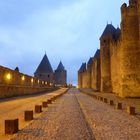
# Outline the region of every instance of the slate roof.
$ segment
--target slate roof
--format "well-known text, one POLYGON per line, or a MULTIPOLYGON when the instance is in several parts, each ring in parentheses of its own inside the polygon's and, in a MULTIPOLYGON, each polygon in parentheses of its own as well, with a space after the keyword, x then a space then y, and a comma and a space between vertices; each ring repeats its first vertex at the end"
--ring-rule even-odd
POLYGON ((118 40, 121 34, 121 31, 119 27, 116 29, 115 38, 117 40, 118 40))
POLYGON ((82 64, 78 72, 82 72, 86 71, 86 63, 82 63, 82 64))
POLYGON ((65 69, 61 61, 60 62, 56 70, 62 71, 66 70, 65 69))
POLYGON ((90 65, 92 64, 93 57, 90 57, 90 58, 87 64, 90 65))
POLYGON ((116 31, 116 28, 111 24, 107 24, 107 25, 100 38, 100 40, 103 36, 104 37, 111 35, 115 35, 116 31))
POLYGON ((98 48, 96 52, 95 53, 95 54, 93 58, 95 58, 95 59, 100 57, 100 50, 98 48))
POLYGON ((46 54, 45 54, 43 58, 35 72, 36 73, 53 73, 53 70, 50 63, 48 58, 46 54))

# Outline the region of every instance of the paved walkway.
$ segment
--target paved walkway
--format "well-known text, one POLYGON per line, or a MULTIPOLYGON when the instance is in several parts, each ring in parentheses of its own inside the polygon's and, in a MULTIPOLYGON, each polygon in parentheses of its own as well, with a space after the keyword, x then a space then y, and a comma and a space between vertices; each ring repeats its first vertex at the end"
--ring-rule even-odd
POLYGON ((107 93, 95 92, 91 89, 80 89, 81 91, 86 93, 89 94, 94 95, 92 94, 98 95, 102 97, 104 97, 110 100, 114 100, 114 102, 119 102, 123 103, 123 110, 126 110, 126 107, 129 106, 134 106, 136 109, 136 117, 139 118, 140 121, 140 98, 122 98, 118 96, 115 94, 111 93, 107 93))
POLYGON ((41 116, 36 119, 29 125, 22 130, 14 136, 12 140, 95 140, 93 139, 100 140, 140 140, 140 123, 139 119, 126 113, 126 112, 120 110, 116 110, 115 108, 110 106, 91 97, 85 94, 81 93, 76 89, 71 89, 69 92, 58 99, 50 106, 49 105, 48 110, 42 113, 41 116))
POLYGON ((77 97, 80 103, 81 107, 92 130, 97 140, 140 140, 140 121, 137 117, 133 116, 132 116, 121 110, 117 110, 113 107, 107 104, 92 98, 92 97, 85 94, 80 95, 80 93, 77 97))
POLYGON ((94 139, 91 128, 90 128, 85 119, 85 117, 77 100, 76 94, 74 94, 78 91, 74 89, 75 90, 70 90, 69 92, 58 99, 52 105, 48 107, 48 111, 42 113, 42 114, 39 118, 34 121, 28 126, 17 134, 12 140, 94 140, 94 139))
MULTIPOLYGON (((52 95, 61 93, 67 90, 65 89, 67 88, 64 88, 51 92, 39 94, 35 96, 33 95, 24 96, 20 97, 16 97, 7 99, 0 100, 0 140, 8 140, 6 139, 11 138, 11 135, 4 135, 4 120, 8 119, 12 119, 19 118, 19 128, 21 129, 25 127, 25 126, 29 124, 29 122, 25 122, 23 116, 25 110, 34 110, 35 105, 38 104, 42 104, 42 101, 46 100, 52 95)), ((35 114, 34 117, 36 118, 40 116, 40 115, 35 114)))

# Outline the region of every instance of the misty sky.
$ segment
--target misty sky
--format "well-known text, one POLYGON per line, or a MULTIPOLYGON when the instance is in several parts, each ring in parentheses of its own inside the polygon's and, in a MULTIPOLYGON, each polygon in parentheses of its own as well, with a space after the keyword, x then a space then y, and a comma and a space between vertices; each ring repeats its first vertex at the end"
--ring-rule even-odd
POLYGON ((77 79, 77 72, 82 62, 88 62, 89 57, 93 56, 97 48, 99 48, 99 38, 105 27, 107 23, 112 23, 116 27, 120 25, 120 8, 123 3, 129 0, 0 0, 0 65, 13 69, 18 66, 21 72, 31 75, 32 76, 46 51, 48 57, 54 70, 57 66, 61 59, 68 73, 68 82, 76 83, 77 79))

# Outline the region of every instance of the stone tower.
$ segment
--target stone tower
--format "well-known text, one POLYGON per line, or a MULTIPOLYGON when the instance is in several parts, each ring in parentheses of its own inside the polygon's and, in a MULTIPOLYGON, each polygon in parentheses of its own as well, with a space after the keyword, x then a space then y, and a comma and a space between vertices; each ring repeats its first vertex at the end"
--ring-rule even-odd
POLYGON ((84 78, 83 75, 86 70, 86 63, 82 63, 82 64, 79 70, 78 71, 78 88, 83 88, 84 83, 83 85, 84 82, 84 78))
POLYGON ((91 79, 92 83, 92 88, 96 91, 100 91, 101 83, 101 76, 100 61, 100 51, 98 48, 93 58, 92 67, 92 73, 91 71, 92 75, 91 73, 92 81, 91 79))
POLYGON ((65 85, 67 82, 67 73, 61 61, 60 62, 56 70, 55 71, 55 84, 58 85, 65 85))
POLYGON ((140 6, 139 8, 140 3, 139 0, 129 0, 129 6, 125 3, 122 5, 121 10, 121 19, 122 17, 121 26, 121 39, 122 41, 120 53, 121 60, 120 65, 121 63, 121 78, 122 76, 121 83, 121 96, 140 96, 140 61, 139 63, 140 59, 140 23, 140 6))
POLYGON ((87 64, 87 88, 91 88, 91 84, 92 84, 91 80, 92 80, 91 74, 92 70, 92 65, 93 57, 90 57, 90 58, 87 64))
POLYGON ((101 69, 101 92, 112 92, 111 79, 111 73, 110 62, 111 64, 110 59, 110 45, 115 36, 116 32, 116 30, 112 24, 107 24, 107 25, 103 33, 100 38, 100 53, 101 69))
POLYGON ((46 54, 45 54, 42 60, 39 65, 34 74, 34 76, 41 80, 45 81, 49 84, 50 83, 54 83, 54 75, 53 70, 50 63, 48 58, 46 54))

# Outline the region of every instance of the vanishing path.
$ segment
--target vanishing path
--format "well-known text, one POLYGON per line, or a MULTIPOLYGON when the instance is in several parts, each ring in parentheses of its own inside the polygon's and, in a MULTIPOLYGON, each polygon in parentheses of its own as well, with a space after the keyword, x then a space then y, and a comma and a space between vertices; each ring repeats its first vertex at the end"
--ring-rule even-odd
POLYGON ((105 103, 97 100, 85 94, 77 94, 77 97, 83 111, 88 122, 91 127, 91 128, 94 133, 95 138, 98 140, 140 140, 140 119, 135 116, 129 115, 128 113, 121 110, 119 110, 115 109, 115 107, 105 103))
POLYGON ((42 114, 39 118, 34 121, 28 126, 17 134, 12 140, 94 140, 93 134, 85 119, 84 115, 77 100, 76 95, 77 90, 73 89, 75 90, 69 90, 68 93, 59 98, 50 106, 49 106, 47 111, 42 113, 42 114))
MULTIPOLYGON (((11 98, 7 99, 1 99, 0 102, 0 140, 5 140, 11 137, 10 135, 8 136, 9 135, 4 135, 4 120, 8 119, 12 119, 19 118, 19 122, 20 122, 19 128, 21 129, 27 125, 28 123, 29 122, 25 122, 23 116, 25 110, 34 110, 34 106, 37 104, 41 104, 42 102, 43 101, 50 97, 52 94, 61 93, 67 90, 64 88, 63 88, 52 92, 50 92, 41 94, 31 95, 24 96, 11 98)), ((40 115, 36 115, 33 117, 37 117, 40 115)))
POLYGON ((50 105, 47 110, 46 110, 39 116, 23 129, 13 136, 12 140, 95 140, 93 139, 100 140, 140 140, 140 120, 134 116, 132 116, 121 110, 117 110, 113 107, 106 104, 78 91, 77 89, 71 89, 65 94, 50 105))

